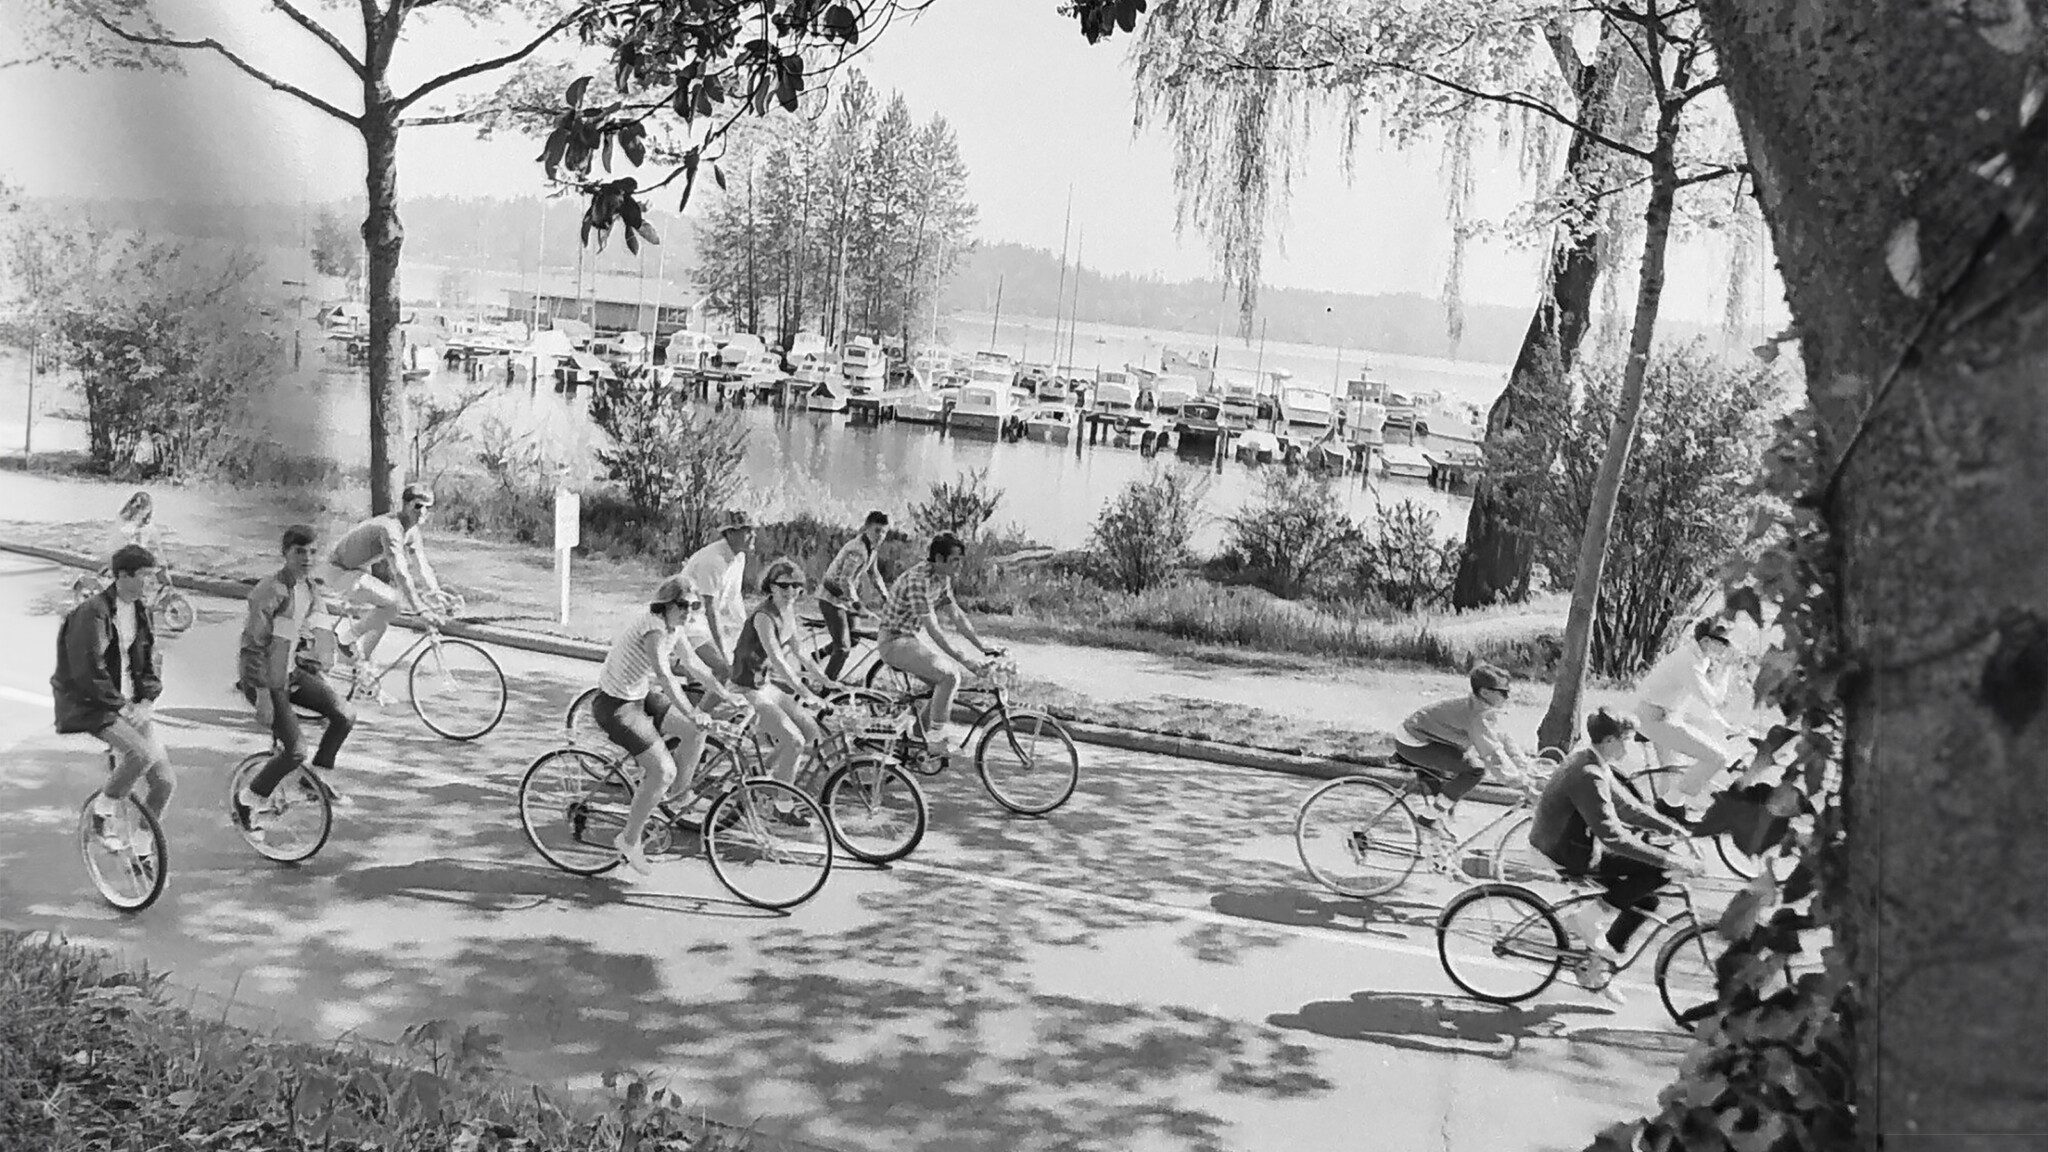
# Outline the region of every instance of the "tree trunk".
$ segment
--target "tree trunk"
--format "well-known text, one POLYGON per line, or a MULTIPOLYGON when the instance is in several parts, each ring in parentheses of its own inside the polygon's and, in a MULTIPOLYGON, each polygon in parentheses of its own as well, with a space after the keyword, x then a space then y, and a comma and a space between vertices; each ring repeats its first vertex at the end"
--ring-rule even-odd
POLYGON ((2040 989, 2048 887, 2048 725, 2040 714, 2047 682, 2048 418, 2040 388, 2048 367, 2048 277, 2042 273, 2048 175, 2048 116, 2041 115, 2040 31, 2048 9, 2041 1, 1956 8, 1899 0, 1746 2, 1704 3, 1799 332, 1824 469, 1846 460, 1819 506, 1835 549, 1838 640, 1851 666, 1839 689, 1845 716, 1843 783, 1848 835, 1838 936, 1866 1017, 1856 1027, 1859 1146, 2017 1149, 2048 1128, 2048 997, 2040 989))
MULTIPOLYGON (((1504 390, 1489 410, 1485 438, 1488 448, 1497 448, 1514 435, 1534 435, 1542 425, 1535 417, 1546 407, 1561 407, 1568 391, 1567 378, 1589 324, 1599 272, 1599 235, 1584 218, 1561 225, 1552 249, 1547 292, 1534 313, 1504 390)), ((1453 608, 1470 609, 1501 601, 1521 601, 1529 595, 1535 540, 1526 491, 1515 479, 1482 472, 1474 494, 1452 594, 1453 608)), ((1610 121, 1629 118, 1631 110, 1615 106, 1630 97, 1633 86, 1619 82, 1630 50, 1619 25, 1603 34, 1594 64, 1577 66, 1572 81, 1579 122, 1593 132, 1606 132, 1610 121)), ((1574 133, 1567 150, 1565 172, 1583 186, 1594 186, 1614 159, 1586 133, 1574 133)), ((1560 68, 1571 69, 1577 56, 1566 44, 1558 49, 1560 68)), ((1548 458, 1539 446, 1521 458, 1548 458)))
POLYGON ((1651 190, 1645 214, 1645 234, 1638 295, 1629 352, 1613 425, 1595 483, 1581 544, 1560 663, 1550 705, 1539 727, 1538 746, 1570 748, 1576 733, 1609 534, 1643 402, 1644 384, 1663 289, 1666 255, 1677 182, 1675 152, 1678 110, 1669 106, 1660 112, 1651 164, 1651 190))
POLYGON ((369 323, 368 352, 370 502, 373 515, 392 511, 401 485, 399 471, 404 453, 403 331, 401 322, 400 263, 404 234, 397 210, 397 130, 388 109, 388 92, 375 92, 383 86, 366 84, 367 109, 360 130, 366 147, 366 184, 368 212, 361 230, 365 244, 369 323))

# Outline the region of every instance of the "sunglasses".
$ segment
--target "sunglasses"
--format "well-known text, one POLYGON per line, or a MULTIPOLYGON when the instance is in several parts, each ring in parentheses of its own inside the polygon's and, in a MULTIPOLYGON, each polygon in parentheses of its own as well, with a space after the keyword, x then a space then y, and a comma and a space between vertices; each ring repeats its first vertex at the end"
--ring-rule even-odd
POLYGON ((772 582, 770 586, 774 588, 785 589, 801 590, 807 586, 802 582, 782 581, 772 582))

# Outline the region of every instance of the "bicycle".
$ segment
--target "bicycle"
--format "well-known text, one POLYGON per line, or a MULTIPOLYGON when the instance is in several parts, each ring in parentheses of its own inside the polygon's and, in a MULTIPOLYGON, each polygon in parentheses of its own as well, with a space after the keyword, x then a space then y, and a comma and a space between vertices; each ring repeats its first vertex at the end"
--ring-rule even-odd
MULTIPOLYGON (((164 561, 155 578, 155 590, 144 599, 150 613, 151 625, 156 634, 166 639, 173 639, 188 631, 196 622, 196 605, 173 583, 168 563, 164 561)), ((101 593, 112 580, 111 568, 102 566, 96 573, 83 573, 74 580, 71 588, 73 606, 101 593)))
POLYGON ((330 789, 312 768, 302 761, 276 783, 271 794, 272 810, 261 829, 249 826, 247 812, 239 800, 242 792, 283 745, 273 739, 270 752, 253 753, 240 760, 230 774, 227 785, 227 807, 231 824, 254 850, 271 861, 296 865, 312 858, 328 842, 333 822, 333 798, 330 789))
MULTIPOLYGON (((439 625, 430 620, 403 653, 374 672, 362 668, 355 658, 353 639, 362 624, 359 606, 322 597, 307 624, 317 636, 322 665, 338 670, 344 663, 352 668, 345 699, 376 698, 383 679, 408 661, 407 686, 413 709, 430 730, 447 739, 469 742, 490 733, 504 717, 508 688, 500 665, 487 649, 471 640, 444 636, 439 625)), ((465 604, 459 595, 443 592, 427 594, 428 606, 446 617, 459 617, 465 604)))
MULTIPOLYGON (((1534 795, 1525 789, 1513 805, 1506 807, 1471 834, 1455 839, 1447 829, 1448 813, 1441 817, 1426 846, 1407 798, 1430 790, 1423 780, 1438 778, 1431 770, 1398 762, 1411 776, 1400 789, 1363 775, 1339 777, 1314 789, 1297 810, 1294 835, 1299 857, 1312 878, 1340 895, 1361 899, 1385 894, 1399 887, 1421 863, 1445 875, 1462 875, 1462 860, 1496 828, 1515 829, 1515 818, 1533 813, 1534 795)), ((1501 878, 1503 835, 1486 854, 1490 878, 1501 878)))
MULTIPOLYGON (((871 628, 863 628, 860 622, 874 618, 867 612, 854 612, 850 626, 850 649, 847 659, 841 668, 841 682, 852 683, 858 675, 863 683, 870 683, 878 674, 875 669, 883 666, 878 654, 878 633, 871 628)), ((831 638, 822 616, 798 618, 812 659, 821 666, 825 664, 831 644, 831 638)))
MULTIPOLYGON (((1489 881, 1467 889, 1444 906, 1436 925, 1439 960, 1445 972, 1460 989, 1480 1000, 1512 1005, 1532 998, 1551 986, 1567 963, 1582 967, 1593 955, 1587 946, 1570 939, 1559 913, 1575 905, 1602 899, 1603 892, 1585 878, 1556 873, 1578 893, 1554 904, 1523 885, 1489 881)), ((1724 947, 1698 919, 1690 887, 1683 877, 1675 877, 1659 894, 1674 892, 1681 897, 1682 909, 1668 917, 1648 911, 1629 952, 1588 990, 1597 991, 1643 956, 1659 936, 1666 936, 1653 966, 1654 980, 1664 1007, 1675 1022, 1689 1030, 1713 1009, 1718 999, 1716 964, 1724 947)))
MULTIPOLYGON (((958 695, 990 697, 959 741, 959 749, 973 747, 976 770, 989 795, 1010 812, 1032 816, 1044 815, 1068 803, 1079 783, 1078 747, 1063 724, 1047 712, 1011 705, 1017 665, 998 657, 961 684, 958 695)), ((868 688, 841 688, 826 699, 836 706, 854 706, 872 715, 899 716, 908 713, 911 723, 901 744, 904 765, 920 775, 935 776, 944 770, 951 758, 932 756, 925 738, 923 713, 934 689, 887 664, 877 661, 902 687, 892 690, 875 686, 872 673, 868 688)))
MULTIPOLYGON (((657 803, 642 840, 648 858, 703 855, 721 884, 742 901, 764 909, 783 910, 809 900, 827 881, 833 864, 832 838, 822 809, 801 789, 765 776, 746 776, 732 747, 751 731, 752 714, 713 733, 692 786, 657 803), (699 828, 688 817, 695 800, 712 795, 699 828)), ((572 744, 543 754, 528 767, 518 789, 521 827, 539 855, 563 871, 580 876, 602 875, 623 861, 615 846, 639 781, 638 765, 621 749, 606 757, 572 744)))
MULTIPOLYGON (((1776 881, 1782 884, 1796 863, 1788 853, 1775 849, 1760 856, 1753 856, 1742 850, 1731 833, 1723 831, 1712 837, 1717 855, 1730 872, 1743 881, 1754 880, 1769 870, 1776 881)), ((1637 798, 1669 814, 1678 807, 1670 797, 1689 767, 1676 765, 1658 765, 1652 762, 1650 767, 1623 775, 1637 798)), ((1732 784, 1739 785, 1768 766, 1760 762, 1764 740, 1744 734, 1744 738, 1750 746, 1749 755, 1733 757, 1706 791, 1709 796, 1732 784)), ((1645 758, 1655 757, 1654 744, 1639 732, 1635 739, 1643 745, 1645 758)))
MULTIPOLYGON (((163 892, 168 876, 168 842, 159 821, 131 794, 117 808, 112 816, 100 816, 94 808, 105 793, 97 788, 87 798, 81 810, 78 829, 82 859, 95 888, 109 905, 123 912, 139 912, 154 903, 163 892)), ((106 756, 110 774, 118 763, 111 751, 106 756)))

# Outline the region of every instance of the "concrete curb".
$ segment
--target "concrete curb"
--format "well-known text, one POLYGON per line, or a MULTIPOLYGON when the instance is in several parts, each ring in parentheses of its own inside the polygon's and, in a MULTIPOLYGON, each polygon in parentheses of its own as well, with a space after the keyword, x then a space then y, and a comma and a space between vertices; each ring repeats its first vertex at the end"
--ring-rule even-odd
MULTIPOLYGON (((1409 774, 1391 765, 1391 756, 1380 755, 1354 761, 1315 757, 1061 718, 1075 740, 1087 744, 1320 780, 1362 775, 1393 784, 1405 783, 1409 774)), ((593 643, 496 625, 452 622, 444 629, 447 634, 513 648, 601 664, 606 649, 593 643)), ((181 573, 171 576, 175 586, 217 597, 244 600, 255 582, 181 573)), ((12 552, 68 566, 97 571, 104 563, 81 554, 0 540, 0 552, 12 552)), ((1471 793, 1474 799, 1491 803, 1513 803, 1518 793, 1483 783, 1471 793)), ((402 615, 396 624, 412 630, 423 630, 419 619, 402 615)), ((971 719, 973 714, 956 708, 956 719, 971 719)))

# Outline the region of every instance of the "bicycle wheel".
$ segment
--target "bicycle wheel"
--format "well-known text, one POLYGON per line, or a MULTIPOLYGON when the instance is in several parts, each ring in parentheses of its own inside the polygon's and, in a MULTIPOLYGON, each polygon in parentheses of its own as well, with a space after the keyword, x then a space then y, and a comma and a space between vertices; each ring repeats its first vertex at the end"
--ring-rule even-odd
POLYGON ((1533 812, 1510 822, 1495 845, 1490 857, 1488 878, 1494 881, 1523 884, 1554 878, 1557 872, 1557 865, 1530 843, 1529 834, 1533 827, 1533 812))
POLYGON ((1768 870, 1774 881, 1781 885, 1788 879, 1797 862, 1793 855, 1776 846, 1758 857, 1748 854, 1737 845, 1731 833, 1724 832, 1713 837, 1716 853, 1733 874, 1745 882, 1756 879, 1768 870))
POLYGON ((81 852, 87 872, 103 899, 114 908, 126 912, 142 911, 156 901, 165 887, 168 869, 168 844, 159 823, 132 795, 119 804, 114 814, 102 818, 93 811, 103 794, 96 789, 87 799, 80 812, 79 835, 81 852))
POLYGON ((431 730, 446 738, 465 741, 479 738, 494 729, 504 714, 507 697, 506 680, 495 658, 480 645, 464 639, 433 636, 412 663, 408 673, 408 683, 415 711, 431 730))
POLYGON ((865 687, 898 697, 910 696, 925 691, 926 687, 923 681, 877 658, 870 666, 864 680, 865 687))
POLYGON ((615 846, 632 799, 631 789, 606 759, 586 750, 565 747, 542 755, 528 769, 519 787, 519 811, 523 831, 541 856, 560 869, 578 875, 598 875, 617 867, 621 860, 615 846))
POLYGON ((1059 808, 1069 800, 1077 787, 1080 764, 1077 747, 1062 723, 1047 713, 1026 709, 1010 710, 985 731, 975 750, 975 764, 985 788, 997 802, 1015 814, 1038 816, 1059 808))
POLYGON ((897 765, 879 755, 859 755, 833 771, 826 779, 819 800, 835 839, 852 857, 871 864, 888 863, 908 855, 920 842, 929 822, 926 800, 913 778, 897 765))
POLYGON ((1383 894, 1397 888, 1412 872, 1421 858, 1420 833, 1402 797, 1388 786, 1364 777, 1354 776, 1330 781, 1309 794, 1298 811, 1295 828, 1296 847, 1305 868, 1315 880, 1341 895, 1359 898, 1383 894))
POLYGON ((153 619, 158 632, 166 638, 174 638, 189 630, 196 622, 196 609, 192 601, 180 591, 166 589, 156 600, 153 607, 153 619))
POLYGON ((1727 947, 1719 936, 1696 922, 1687 922, 1683 928, 1669 937, 1660 950, 1655 963, 1654 976, 1663 1004, 1675 1022, 1689 1030, 1713 1011, 1718 1001, 1717 961, 1727 947))
POLYGON ((229 776, 227 800, 231 824, 262 857, 281 863, 300 863, 316 855, 330 838, 333 808, 327 791, 306 766, 296 767, 278 782, 272 792, 274 810, 257 830, 247 826, 238 798, 270 759, 269 753, 256 753, 244 758, 229 776))
POLYGON ((599 689, 592 687, 586 689, 573 700, 565 712, 564 725, 566 735, 572 740, 601 739, 602 733, 594 719, 592 708, 599 689))
POLYGON ((1539 994, 1554 981, 1571 953, 1564 930, 1546 903, 1527 889, 1505 884, 1481 884, 1454 897, 1439 916, 1436 929, 1439 957, 1445 972, 1459 988, 1476 998, 1502 1004, 1517 1003, 1539 994))
POLYGON ((1622 779, 1641 802, 1653 805, 1662 802, 1668 802, 1676 792, 1683 773, 1682 768, 1666 766, 1647 769, 1622 775, 1622 779))
POLYGON ((833 853, 831 835, 820 807, 796 787, 771 779, 758 777, 743 780, 714 800, 704 819, 703 838, 709 863, 720 882, 738 898, 759 907, 780 910, 808 901, 823 885, 831 872, 833 853))

